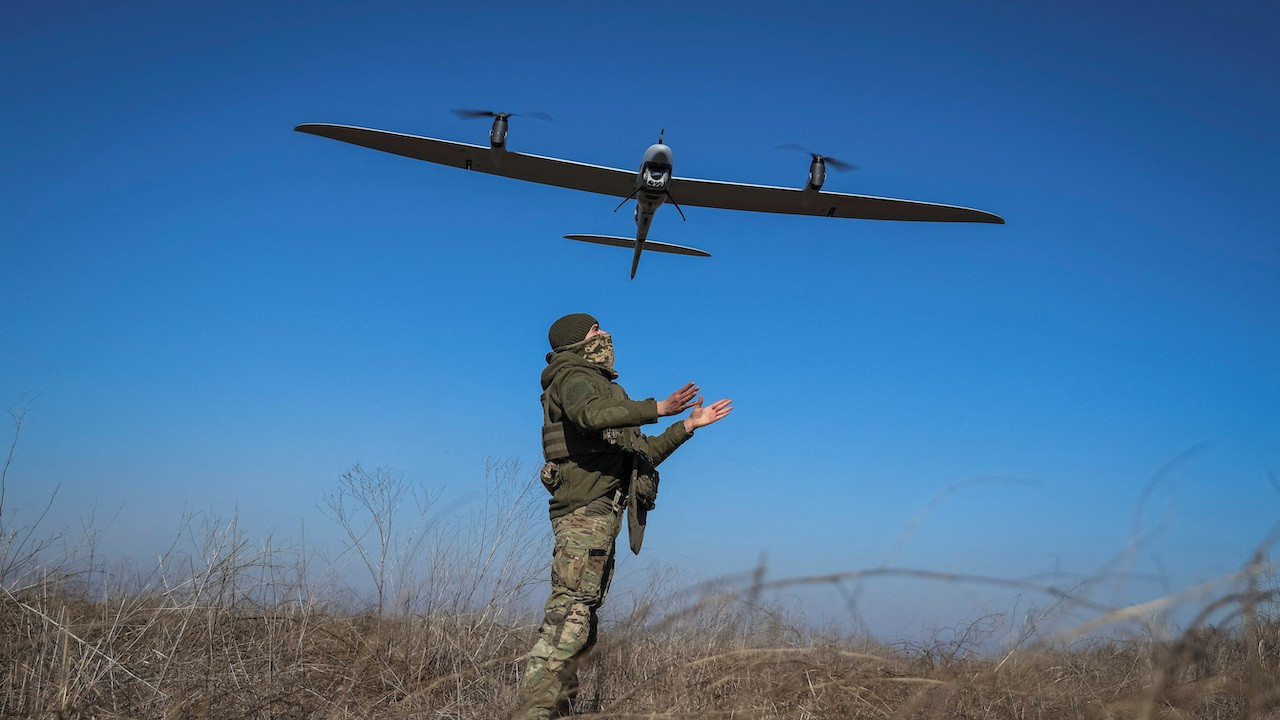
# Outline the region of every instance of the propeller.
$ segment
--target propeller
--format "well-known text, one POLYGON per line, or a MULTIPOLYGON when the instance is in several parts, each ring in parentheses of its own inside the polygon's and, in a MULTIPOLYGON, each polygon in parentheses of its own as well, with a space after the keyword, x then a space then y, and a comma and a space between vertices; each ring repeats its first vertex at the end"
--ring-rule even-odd
POLYGON ((814 161, 823 161, 826 165, 839 171, 844 172, 859 169, 854 165, 813 151, 795 143, 787 143, 776 146, 776 149, 800 151, 810 155, 814 161))
POLYGON ((553 120, 552 116, 542 111, 535 111, 520 113, 504 113, 488 110, 464 109, 453 109, 451 112, 461 119, 491 118, 528 117, 545 120, 553 120))

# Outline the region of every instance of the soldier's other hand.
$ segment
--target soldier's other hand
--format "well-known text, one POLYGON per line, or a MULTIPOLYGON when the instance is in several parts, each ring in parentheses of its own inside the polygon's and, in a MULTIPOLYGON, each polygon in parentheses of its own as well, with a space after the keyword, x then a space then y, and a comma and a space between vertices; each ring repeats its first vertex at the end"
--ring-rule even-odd
POLYGON ((683 421, 686 429, 690 432, 715 422, 727 416, 732 410, 732 400, 727 398, 718 401, 704 408, 703 399, 700 395, 694 404, 689 417, 683 421))
POLYGON ((698 393, 699 389, 693 382, 689 382, 673 393, 666 399, 657 403, 657 411, 659 417, 678 415, 693 406, 693 402, 698 393))

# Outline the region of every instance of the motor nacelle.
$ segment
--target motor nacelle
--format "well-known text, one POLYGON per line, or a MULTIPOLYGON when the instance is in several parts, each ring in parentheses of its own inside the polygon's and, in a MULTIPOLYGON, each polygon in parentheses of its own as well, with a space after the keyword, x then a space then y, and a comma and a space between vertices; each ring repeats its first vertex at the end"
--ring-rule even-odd
POLYGON ((822 156, 814 155, 809 170, 809 177, 806 189, 814 191, 819 191, 825 182, 826 174, 826 169, 825 160, 822 156))
POLYGON ((496 115, 491 128, 490 135, 491 148, 495 150, 504 150, 508 127, 508 114, 502 113, 496 115))

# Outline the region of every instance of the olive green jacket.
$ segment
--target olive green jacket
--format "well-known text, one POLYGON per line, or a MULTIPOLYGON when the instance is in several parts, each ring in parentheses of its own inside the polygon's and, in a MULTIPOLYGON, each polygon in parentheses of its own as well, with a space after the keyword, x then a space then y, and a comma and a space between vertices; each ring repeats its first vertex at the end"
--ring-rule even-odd
MULTIPOLYGON (((653 398, 637 401, 631 400, 622 387, 612 380, 616 374, 569 351, 548 353, 548 364, 541 375, 541 384, 547 396, 547 411, 551 422, 569 422, 582 432, 597 432, 609 428, 624 429, 623 444, 645 455, 655 467, 692 435, 679 420, 659 435, 650 438, 639 431, 638 426, 658 421, 657 404, 653 398)), ((547 486, 552 493, 549 508, 551 518, 560 517, 599 498, 612 495, 630 481, 634 458, 624 449, 614 452, 574 456, 558 462, 554 480, 547 486)))

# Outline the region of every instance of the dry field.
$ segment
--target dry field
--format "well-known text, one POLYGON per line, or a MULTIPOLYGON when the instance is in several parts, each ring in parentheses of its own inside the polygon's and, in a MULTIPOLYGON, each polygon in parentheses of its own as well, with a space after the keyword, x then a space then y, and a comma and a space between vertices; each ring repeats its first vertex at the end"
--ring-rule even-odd
MULTIPOLYGON (((72 587, 50 583, 5 591, 0 607, 0 717, 241 718, 502 718, 513 709, 521 656, 533 641, 533 626, 513 622, 491 607, 472 612, 444 610, 411 615, 338 612, 318 602, 262 604, 253 598, 264 589, 245 585, 234 567, 221 567, 202 577, 191 592, 141 592, 88 601, 72 587)), ((644 608, 610 628, 585 670, 578 711, 596 718, 1280 718, 1280 621, 1256 619, 1229 631, 1203 629, 1173 641, 1099 641, 1062 648, 1033 647, 981 658, 951 644, 902 649, 799 633, 775 614, 745 611, 728 597, 713 597, 676 616, 646 617, 644 608)))
MULTIPOLYGON (((523 656, 534 640, 537 620, 528 609, 545 591, 546 525, 534 483, 512 463, 490 466, 488 499, 454 527, 434 521, 433 501, 392 472, 353 468, 322 504, 350 541, 339 557, 325 557, 299 543, 250 542, 234 521, 188 517, 176 542, 151 568, 105 563, 96 556, 93 532, 74 540, 61 533, 41 534, 39 517, 23 524, 6 515, 0 476, 0 718, 504 718, 512 712, 523 656), (334 569, 344 560, 361 575, 361 595, 334 569)), ((1022 582, 883 568, 825 577, 765 581, 763 570, 714 585, 671 593, 655 584, 645 594, 612 596, 601 643, 584 667, 577 713, 598 718, 1163 718, 1246 719, 1280 718, 1280 622, 1273 568, 1262 551, 1172 638, 1141 622, 1187 603, 1186 597, 1163 598, 1128 608, 1107 608, 1067 592, 1022 582), (886 647, 848 633, 814 631, 770 603, 771 592, 803 585, 860 582, 895 573, 937 583, 997 582, 1044 595, 1053 607, 1087 610, 1091 619, 1067 632, 1029 628, 999 649, 979 648, 980 626, 949 639, 886 647)))

